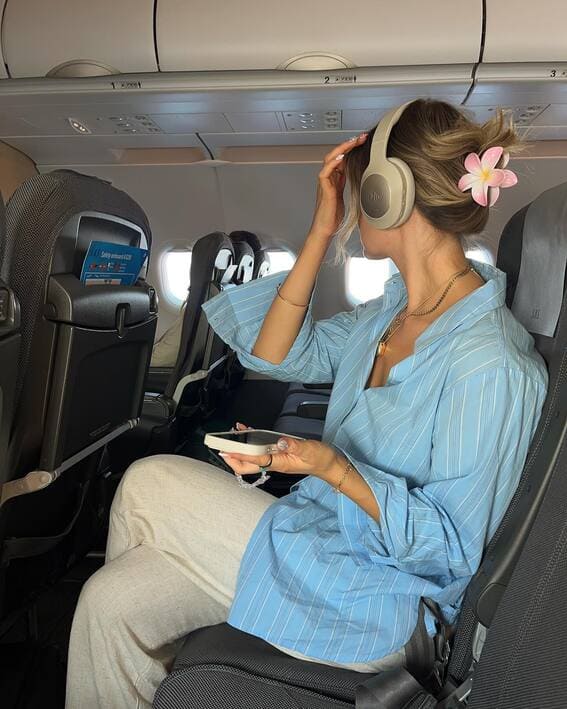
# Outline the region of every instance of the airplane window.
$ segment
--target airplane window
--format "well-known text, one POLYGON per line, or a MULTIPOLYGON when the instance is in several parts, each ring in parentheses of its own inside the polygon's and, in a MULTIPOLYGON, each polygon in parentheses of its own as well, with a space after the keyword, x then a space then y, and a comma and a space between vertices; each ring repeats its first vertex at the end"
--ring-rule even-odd
POLYGON ((179 306, 185 301, 190 282, 190 272, 192 252, 187 249, 173 249, 165 253, 162 259, 162 271, 164 287, 164 296, 174 305, 179 306))
POLYGON ((395 273, 396 269, 391 259, 385 259, 373 260, 362 257, 352 257, 347 260, 346 273, 346 290, 348 300, 354 305, 376 298, 383 294, 385 282, 395 273))
POLYGON ((288 270, 292 268, 296 260, 296 256, 287 251, 281 250, 269 250, 267 253, 270 264, 270 273, 275 273, 288 270))
POLYGON ((480 247, 475 247, 469 249, 465 251, 466 258, 471 258, 477 261, 491 265, 495 265, 494 259, 492 255, 486 248, 480 247))
MULTIPOLYGON (((354 305, 376 298, 383 294, 385 282, 397 271, 395 264, 389 259, 372 260, 361 257, 352 257, 347 261, 346 280, 347 298, 354 305)), ((478 246, 465 250, 466 257, 484 263, 494 265, 494 258, 488 249, 478 246)))

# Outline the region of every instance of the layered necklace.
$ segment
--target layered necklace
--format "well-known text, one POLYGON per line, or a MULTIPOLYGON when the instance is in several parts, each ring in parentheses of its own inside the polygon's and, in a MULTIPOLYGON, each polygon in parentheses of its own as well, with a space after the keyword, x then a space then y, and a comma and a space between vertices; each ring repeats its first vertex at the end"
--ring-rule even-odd
POLYGON ((437 309, 446 296, 454 281, 472 271, 476 272, 473 267, 468 266, 467 268, 453 275, 450 279, 437 303, 431 308, 423 312, 417 312, 422 305, 433 296, 428 296, 415 310, 410 313, 406 313, 407 306, 402 309, 396 316, 378 342, 375 357, 376 358, 384 354, 387 342, 398 328, 402 325, 406 318, 413 315, 422 316, 430 313, 437 309))

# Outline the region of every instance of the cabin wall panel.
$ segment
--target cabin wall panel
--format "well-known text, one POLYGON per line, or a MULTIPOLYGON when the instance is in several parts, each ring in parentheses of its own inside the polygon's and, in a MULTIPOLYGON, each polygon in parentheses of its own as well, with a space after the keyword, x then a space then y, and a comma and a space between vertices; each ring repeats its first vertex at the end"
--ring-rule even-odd
MULTIPOLYGON (((99 165, 95 166, 66 164, 58 167, 67 167, 111 181, 117 187, 126 191, 141 204, 150 219, 154 240, 149 279, 161 292, 160 256, 172 247, 190 246, 200 237, 211 231, 245 229, 255 232, 267 246, 287 248, 298 254, 312 221, 315 199, 318 164, 292 165, 153 165, 133 166, 99 165)), ((503 192, 496 206, 491 208, 487 230, 475 239, 495 256, 503 227, 511 215, 546 189, 565 181, 567 173, 567 157, 549 157, 538 159, 513 159, 510 166, 519 176, 519 185, 503 192)), ((331 246, 318 278, 314 307, 314 318, 319 319, 350 308, 344 295, 344 269, 332 266, 335 247, 331 246)), ((161 297, 158 330, 160 334, 173 322, 177 311, 161 297)), ((361 255, 359 235, 356 230, 348 247, 352 255, 361 255)), ((555 154, 567 154, 560 143, 555 154)), ((56 165, 40 167, 42 171, 57 169, 56 165)))

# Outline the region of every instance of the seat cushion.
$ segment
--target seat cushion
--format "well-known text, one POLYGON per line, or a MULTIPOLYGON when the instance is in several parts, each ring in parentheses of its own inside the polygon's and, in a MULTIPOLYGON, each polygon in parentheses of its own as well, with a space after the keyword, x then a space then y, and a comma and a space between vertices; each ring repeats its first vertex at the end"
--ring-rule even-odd
POLYGON ((222 623, 218 625, 202 628, 191 633, 177 657, 171 675, 159 686, 154 699, 154 709, 179 709, 187 707, 206 707, 210 709, 263 709, 270 706, 279 709, 326 709, 330 707, 344 709, 353 707, 356 687, 374 675, 333 667, 320 663, 297 659, 286 654, 259 638, 222 623))
POLYGON ((302 418, 298 416, 281 416, 274 424, 275 431, 312 439, 321 440, 324 427, 324 420, 302 418))

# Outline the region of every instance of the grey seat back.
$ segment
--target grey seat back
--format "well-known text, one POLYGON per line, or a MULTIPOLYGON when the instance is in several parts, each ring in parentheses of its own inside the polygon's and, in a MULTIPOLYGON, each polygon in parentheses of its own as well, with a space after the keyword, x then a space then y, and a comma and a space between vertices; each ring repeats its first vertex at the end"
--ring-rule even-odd
POLYGON ((196 390, 200 389, 207 377, 211 368, 220 363, 214 358, 213 345, 213 333, 201 308, 204 302, 218 293, 232 280, 236 271, 235 253, 232 242, 224 232, 213 232, 199 239, 192 248, 190 287, 189 295, 185 309, 182 328, 180 346, 176 362, 169 377, 165 393, 169 397, 179 402, 188 386, 196 390))
POLYGON ((142 277, 134 286, 110 285, 87 286, 79 279, 84 258, 91 240, 151 248, 151 234, 147 218, 138 204, 123 192, 98 179, 69 171, 57 171, 29 179, 15 192, 7 206, 7 275, 21 308, 22 342, 15 388, 16 406, 9 450, 7 478, 16 490, 22 478, 49 485, 49 490, 33 488, 33 494, 16 495, 4 505, 10 542, 4 541, 4 559, 35 554, 32 544, 17 544, 20 537, 40 537, 64 526, 66 505, 61 485, 51 485, 61 475, 98 455, 106 443, 134 425, 139 417, 157 316, 155 291, 142 277))
POLYGON ((254 265, 254 252, 252 247, 244 240, 233 240, 235 255, 235 260, 237 267, 232 282, 236 285, 240 285, 253 279, 254 265))
MULTIPOLYGON (((8 479, 9 467, 7 463, 8 445, 15 402, 15 386, 17 374, 20 344, 20 320, 19 305, 9 285, 0 278, 0 496, 2 484, 8 479)), ((5 268, 5 215, 4 204, 0 198, 0 272, 5 268)))
POLYGON ((54 470, 67 458, 139 415, 143 392, 143 385, 156 323, 156 302, 154 290, 142 279, 136 286, 86 286, 80 282, 81 267, 91 239, 151 248, 151 234, 147 218, 139 206, 127 194, 98 179, 68 171, 57 171, 31 178, 16 191, 7 207, 7 227, 10 282, 20 303, 22 316, 22 347, 15 393, 19 401, 15 424, 20 431, 12 462, 16 474, 38 465, 47 470, 54 470))
POLYGON ((557 456, 565 442, 567 434, 567 310, 565 263, 567 255, 567 183, 547 191, 512 217, 503 232, 499 247, 497 265, 507 273, 506 303, 534 338, 537 349, 545 359, 549 374, 549 388, 538 426, 533 438, 518 487, 502 522, 490 542, 479 569, 469 584, 460 616, 449 669, 450 676, 458 683, 465 679, 473 662, 473 656, 480 656, 487 628, 489 628, 539 510, 550 480, 557 465, 557 456), (518 308, 518 289, 527 285, 533 289, 534 306, 527 311, 518 308), (536 324, 547 315, 546 308, 556 313, 551 319, 555 324, 543 334, 532 330, 542 328, 528 321, 536 314, 536 324), (545 264, 551 261, 563 262, 563 268, 558 282, 549 280, 545 264), (526 268, 526 260, 535 249, 541 257, 531 262, 532 268, 526 268), (548 293, 559 290, 559 311, 548 293))

